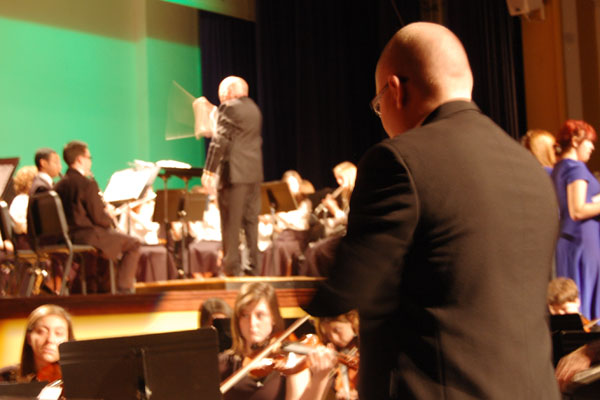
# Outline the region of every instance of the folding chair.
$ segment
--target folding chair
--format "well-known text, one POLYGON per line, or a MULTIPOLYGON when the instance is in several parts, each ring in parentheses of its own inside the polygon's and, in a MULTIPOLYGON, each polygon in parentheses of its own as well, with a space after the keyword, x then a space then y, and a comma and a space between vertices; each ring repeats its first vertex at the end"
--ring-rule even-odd
MULTIPOLYGON (((28 216, 29 233, 32 239, 33 250, 38 254, 67 254, 60 291, 60 295, 68 294, 67 282, 72 266, 74 255, 80 254, 80 276, 83 294, 87 294, 87 289, 85 275, 85 264, 84 253, 98 254, 97 249, 91 245, 73 244, 69 236, 68 227, 61 200, 57 193, 53 191, 48 191, 32 196, 29 201, 28 216), (56 244, 45 244, 49 242, 56 244)), ((114 265, 112 260, 108 260, 110 277, 111 293, 116 294, 114 265)))
POLYGON ((18 249, 16 243, 13 227, 13 222, 10 216, 8 204, 4 201, 0 201, 0 236, 5 240, 12 244, 14 250, 10 251, 4 248, 4 262, 2 267, 0 281, 1 281, 0 292, 3 294, 17 294, 21 293, 21 287, 27 273, 29 276, 28 284, 25 293, 26 296, 30 296, 34 292, 39 291, 39 287, 43 278, 47 276, 47 272, 40 265, 40 260, 34 251, 26 249, 18 249), (27 270, 20 268, 23 264, 30 266, 27 270))

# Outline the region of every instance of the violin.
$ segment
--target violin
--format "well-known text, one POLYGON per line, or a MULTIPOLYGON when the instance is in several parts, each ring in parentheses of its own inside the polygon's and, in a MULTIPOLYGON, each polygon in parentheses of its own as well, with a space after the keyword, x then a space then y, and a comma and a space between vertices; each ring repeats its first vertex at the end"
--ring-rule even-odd
MULTIPOLYGON (((337 398, 342 398, 352 400, 358 399, 358 395, 356 390, 358 378, 358 365, 355 367, 350 367, 344 364, 339 364, 335 371, 336 376, 334 384, 334 389, 337 395, 338 394, 337 398)), ((347 350, 348 355, 358 358, 358 346, 354 346, 347 350)))
POLYGON ((36 379, 41 382, 46 381, 51 382, 62 379, 62 372, 60 366, 58 362, 47 365, 36 372, 36 379))
POLYGON ((286 338, 306 321, 310 317, 307 315, 297 320, 286 330, 278 337, 274 339, 271 343, 262 350, 253 358, 247 361, 244 366, 220 384, 220 390, 223 395, 240 381, 252 370, 257 368, 264 358, 270 355, 273 350, 283 342, 286 338))

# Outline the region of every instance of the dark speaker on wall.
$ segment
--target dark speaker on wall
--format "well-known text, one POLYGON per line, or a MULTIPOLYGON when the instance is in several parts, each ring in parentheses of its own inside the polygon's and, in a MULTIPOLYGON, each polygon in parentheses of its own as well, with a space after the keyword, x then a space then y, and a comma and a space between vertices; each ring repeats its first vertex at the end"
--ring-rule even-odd
POLYGON ((543 9, 544 5, 542 0, 507 0, 507 4, 509 13, 512 16, 526 15, 538 10, 543 9))

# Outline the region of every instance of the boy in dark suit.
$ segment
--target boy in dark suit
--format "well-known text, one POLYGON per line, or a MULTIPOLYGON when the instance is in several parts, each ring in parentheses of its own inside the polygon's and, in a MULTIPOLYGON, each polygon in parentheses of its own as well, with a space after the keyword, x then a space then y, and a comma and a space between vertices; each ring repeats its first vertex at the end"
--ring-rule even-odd
POLYGON ((92 157, 86 143, 78 141, 73 141, 64 146, 63 157, 69 167, 65 175, 55 186, 55 190, 61 198, 69 227, 71 238, 74 243, 91 245, 100 250, 102 257, 114 260, 121 259, 118 271, 117 288, 119 292, 126 293, 134 292, 134 282, 140 255, 139 250, 140 242, 134 237, 117 232, 113 227, 113 221, 105 210, 105 206, 99 194, 99 188, 97 183, 91 176, 92 157))

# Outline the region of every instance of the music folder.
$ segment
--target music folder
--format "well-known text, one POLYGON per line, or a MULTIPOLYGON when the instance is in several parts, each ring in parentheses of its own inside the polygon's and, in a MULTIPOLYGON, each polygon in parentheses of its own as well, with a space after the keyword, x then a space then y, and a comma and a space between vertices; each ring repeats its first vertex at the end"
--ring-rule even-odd
POLYGON ((103 339, 67 342, 63 343, 59 346, 61 367, 64 385, 63 394, 67 399, 76 398, 122 400, 138 399, 169 400, 173 399, 184 400, 200 399, 213 400, 221 399, 218 354, 217 332, 213 329, 204 328, 195 330, 103 339))

